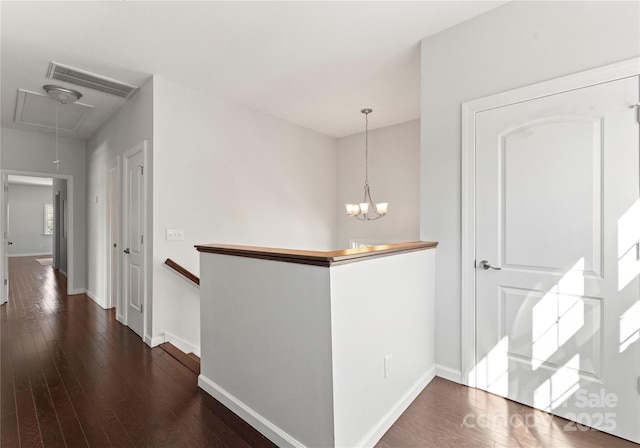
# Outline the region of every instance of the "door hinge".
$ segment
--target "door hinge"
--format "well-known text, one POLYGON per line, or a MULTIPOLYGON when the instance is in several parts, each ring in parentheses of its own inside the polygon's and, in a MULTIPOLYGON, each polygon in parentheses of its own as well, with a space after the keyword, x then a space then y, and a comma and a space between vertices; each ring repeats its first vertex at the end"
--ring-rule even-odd
POLYGON ((140 235, 140 243, 143 244, 143 235, 140 235))
POLYGON ((143 304, 140 304, 140 312, 143 313, 143 304))
POLYGON ((140 170, 140 174, 143 175, 144 175, 144 169, 143 165, 139 165, 140 170))
POLYGON ((640 395, 640 375, 637 380, 637 386, 638 392, 640 395))
POLYGON ((4 285, 5 287, 8 283, 7 279, 4 279, 4 285))

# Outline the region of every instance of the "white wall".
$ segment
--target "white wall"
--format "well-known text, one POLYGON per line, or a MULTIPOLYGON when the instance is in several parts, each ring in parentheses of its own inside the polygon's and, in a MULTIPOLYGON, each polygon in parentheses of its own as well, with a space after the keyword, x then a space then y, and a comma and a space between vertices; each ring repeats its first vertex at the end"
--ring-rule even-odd
POLYGON ((306 447, 334 447, 333 415, 330 268, 204 253, 200 256, 202 267, 202 372, 199 378, 200 386, 251 423, 251 417, 259 418, 261 424, 253 425, 279 446, 288 446, 285 440, 293 438, 306 447), (265 422, 276 428, 275 434, 265 428, 265 422), (239 401, 245 408, 236 409, 239 401))
MULTIPOLYGON (((149 151, 152 152, 153 123, 152 111, 153 93, 153 79, 146 82, 134 97, 125 103, 121 109, 87 141, 87 190, 88 194, 87 211, 88 240, 87 247, 87 290, 90 297, 103 307, 107 304, 107 263, 108 257, 107 228, 107 174, 109 169, 121 162, 121 155, 144 140, 149 140, 149 151)), ((152 167, 145 167, 147 186, 151 194, 152 167)), ((149 229, 147 251, 152 251, 151 233, 149 229)), ((119 320, 124 318, 119 314, 119 320)), ((123 308, 121 303, 119 310, 123 308)))
MULTIPOLYGON (((348 248, 351 239, 378 242, 398 242, 415 241, 419 239, 420 120, 414 120, 409 122, 369 131, 369 183, 373 199, 378 202, 389 202, 389 211, 387 216, 376 221, 362 222, 346 215, 344 204, 362 202, 364 193, 365 167, 365 134, 361 133, 339 139, 337 155, 337 249, 348 248)), ((374 119, 375 110, 370 116, 370 122, 374 119)))
POLYGON ((54 135, 49 133, 24 132, 19 130, 3 128, 1 137, 2 169, 17 172, 25 172, 42 175, 42 177, 71 176, 73 195, 69 204, 73 209, 70 230, 73 234, 73 272, 68 273, 69 282, 68 289, 73 293, 85 293, 86 227, 86 186, 85 141, 59 137, 58 141, 61 164, 58 171, 53 163, 55 144, 54 135))
POLYGON ((436 277, 436 327, 437 335, 436 360, 440 367, 439 373, 451 378, 459 378, 461 362, 460 331, 461 169, 461 103, 504 91, 630 58, 640 54, 640 4, 636 2, 512 2, 422 41, 422 131, 421 154, 421 239, 439 241, 436 277))
POLYGON ((374 445, 435 375, 434 281, 436 250, 431 249, 352 263, 331 268, 331 319, 334 414, 336 447, 362 447, 374 445), (385 378, 385 358, 390 355, 390 368, 385 378))
POLYGON ((13 244, 7 248, 9 256, 19 256, 52 254, 53 246, 53 235, 44 235, 44 204, 53 204, 52 186, 16 184, 9 184, 9 239, 13 244))
POLYGON ((154 318, 153 339, 178 335, 177 345, 190 350, 198 349, 200 344, 199 309, 199 290, 162 264, 170 257, 194 273, 199 274, 199 260, 194 244, 219 243, 326 250, 335 246, 336 198, 336 143, 333 139, 159 77, 154 77, 154 162, 153 213, 154 231, 153 264, 154 318), (166 241, 167 228, 184 229, 184 241, 166 241))

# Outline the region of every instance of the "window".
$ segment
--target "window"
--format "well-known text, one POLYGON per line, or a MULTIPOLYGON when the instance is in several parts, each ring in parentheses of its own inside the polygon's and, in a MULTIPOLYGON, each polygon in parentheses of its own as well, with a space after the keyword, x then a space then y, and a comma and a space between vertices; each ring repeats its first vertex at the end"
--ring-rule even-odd
POLYGON ((44 204, 44 235, 52 235, 54 228, 54 209, 52 204, 44 204))

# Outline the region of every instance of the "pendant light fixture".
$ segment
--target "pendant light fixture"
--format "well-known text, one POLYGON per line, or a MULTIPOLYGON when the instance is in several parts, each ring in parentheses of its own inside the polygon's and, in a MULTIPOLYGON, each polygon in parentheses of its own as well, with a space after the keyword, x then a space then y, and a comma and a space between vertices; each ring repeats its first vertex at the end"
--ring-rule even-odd
POLYGON ((345 205, 347 214, 359 220, 367 221, 379 219, 387 214, 388 203, 374 203, 371 197, 370 189, 368 181, 368 114, 372 112, 372 109, 361 109, 361 113, 365 114, 365 173, 364 196, 363 202, 355 204, 349 203, 345 205))
MULTIPOLYGON (((64 105, 70 103, 72 103, 78 100, 82 97, 81 93, 71 89, 53 85, 45 85, 43 88, 49 97, 64 105)), ((58 109, 59 105, 56 105, 55 116, 55 158, 53 162, 56 166, 58 171, 60 162, 58 150, 58 109)))

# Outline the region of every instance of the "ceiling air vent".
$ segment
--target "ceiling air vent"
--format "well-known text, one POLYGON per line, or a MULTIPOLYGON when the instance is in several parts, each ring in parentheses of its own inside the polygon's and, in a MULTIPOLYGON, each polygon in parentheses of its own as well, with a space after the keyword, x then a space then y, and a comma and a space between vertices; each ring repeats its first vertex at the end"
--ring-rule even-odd
POLYGON ((47 78, 53 79, 88 88, 106 93, 127 99, 131 98, 140 88, 133 86, 77 69, 59 64, 52 61, 49 66, 47 74, 47 78))

